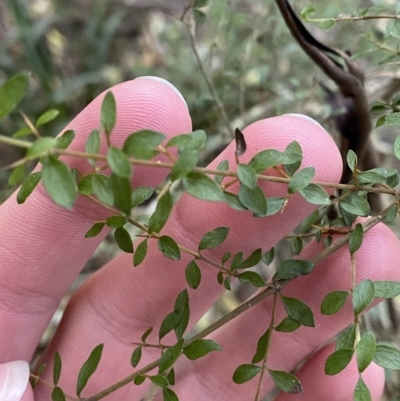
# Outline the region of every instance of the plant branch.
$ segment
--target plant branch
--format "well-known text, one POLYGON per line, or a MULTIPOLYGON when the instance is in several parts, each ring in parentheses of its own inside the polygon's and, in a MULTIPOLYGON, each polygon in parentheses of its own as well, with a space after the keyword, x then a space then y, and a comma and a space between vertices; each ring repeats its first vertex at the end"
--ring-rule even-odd
MULTIPOLYGON (((185 346, 190 344, 197 339, 203 339, 241 314, 247 311, 254 306, 268 297, 280 291, 294 279, 288 279, 275 282, 273 287, 268 288, 264 290, 250 299, 191 338, 185 344, 185 346)), ((132 382, 137 375, 142 375, 154 369, 159 365, 160 359, 157 359, 140 369, 124 378, 108 388, 103 390, 91 397, 81 400, 82 401, 98 401, 122 387, 132 382)), ((328 247, 316 254, 310 261, 315 264, 319 263, 347 244, 349 239, 350 234, 346 234, 328 247)), ((364 234, 375 226, 384 219, 391 207, 390 206, 362 224, 363 228, 364 234)))

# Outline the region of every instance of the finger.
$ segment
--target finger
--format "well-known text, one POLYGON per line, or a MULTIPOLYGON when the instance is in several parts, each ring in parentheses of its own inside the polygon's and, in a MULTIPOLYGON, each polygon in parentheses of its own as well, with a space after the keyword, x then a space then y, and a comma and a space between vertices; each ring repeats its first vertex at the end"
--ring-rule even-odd
MULTIPOLYGON (((83 239, 85 233, 94 221, 104 219, 105 213, 94 207, 86 200, 79 200, 73 212, 56 207, 40 186, 23 205, 17 205, 15 193, 0 209, 0 243, 1 249, 0 272, 0 326, 8 330, 0 330, 0 362, 18 359, 29 360, 47 324, 63 295, 67 291, 79 272, 106 234, 107 229, 99 237, 88 240, 83 239)), ((191 122, 187 107, 178 92, 160 81, 142 78, 115 86, 112 90, 117 102, 118 112, 117 123, 112 135, 112 143, 119 146, 129 134, 140 129, 151 129, 163 132, 167 137, 191 131, 191 122)), ((83 151, 88 134, 94 129, 100 127, 100 114, 101 104, 104 93, 96 99, 65 128, 76 130, 76 137, 70 148, 77 151, 83 151)), ((167 172, 160 169, 139 168, 135 168, 134 186, 144 185, 157 186, 167 172)), ((88 162, 66 159, 84 172, 88 162)))
MULTIPOLYGON (((132 350, 131 342, 140 340, 140 335, 150 326, 155 326, 155 334, 148 339, 155 342, 159 325, 166 314, 172 310, 176 295, 186 286, 184 270, 191 258, 183 252, 180 263, 166 259, 157 248, 157 243, 149 241, 149 248, 145 261, 137 268, 133 268, 131 256, 122 254, 87 281, 73 298, 65 313, 64 318, 48 353, 47 360, 51 364, 51 356, 56 349, 61 353, 72 376, 76 375, 86 355, 81 350, 90 350, 100 343, 106 343, 103 355, 105 366, 113 366, 112 370, 98 372, 95 380, 88 384, 87 394, 94 392, 100 385, 105 387, 132 370, 128 356, 132 350)), ((222 246, 208 252, 207 256, 218 261, 225 251, 243 250, 246 256, 257 248, 268 249, 300 223, 316 206, 308 203, 298 195, 294 195, 282 214, 262 219, 255 219, 250 212, 237 212, 220 203, 205 203, 185 195, 179 201, 162 233, 171 236, 181 245, 196 250, 201 238, 206 232, 221 226, 230 226, 229 236, 222 246)), ((303 167, 312 165, 316 167, 316 179, 330 181, 340 180, 342 164, 339 153, 330 137, 319 125, 298 117, 284 116, 261 121, 250 126, 244 130, 248 149, 243 162, 249 161, 254 154, 263 149, 272 148, 283 150, 294 139, 302 145, 304 154, 303 167)), ((223 290, 216 282, 217 269, 199 261, 203 278, 199 289, 190 292, 191 325, 215 302, 223 290)), ((286 196, 287 189, 284 185, 275 183, 262 184, 269 196, 286 196)), ((234 166, 234 144, 231 144, 210 166, 214 167, 223 159, 227 159, 234 166)), ((158 355, 147 351, 142 363, 147 362, 158 355)), ((120 397, 129 396, 124 390, 115 394, 120 397)), ((67 389, 70 384, 67 379, 63 383, 67 389)), ((139 398, 140 388, 135 393, 139 398)))
MULTIPOLYGON (((354 321, 354 315, 350 298, 338 314, 330 316, 322 315, 320 311, 321 302, 329 292, 340 290, 347 291, 351 288, 351 265, 348 247, 341 249, 320 263, 310 275, 297 278, 283 289, 283 295, 300 299, 313 309, 316 328, 302 327, 291 333, 274 332, 268 362, 268 369, 291 371, 309 355, 354 321)), ((267 329, 271 318, 272 299, 268 298, 221 329, 213 339, 222 346, 224 352, 212 354, 194 364, 182 367, 184 374, 188 379, 181 390, 183 395, 197 387, 200 392, 199 383, 205 383, 206 377, 211 388, 218 382, 228 399, 241 400, 256 387, 254 381, 239 385, 232 384, 232 377, 235 370, 241 364, 250 363, 255 352, 258 339, 267 329)), ((397 264, 392 262, 400 258, 400 246, 397 238, 387 226, 379 224, 365 234, 362 246, 356 255, 357 282, 367 279, 375 281, 384 280, 400 281, 400 273, 397 264)), ((322 244, 313 243, 300 254, 301 259, 309 259, 323 248, 322 244)), ((279 301, 275 321, 278 325, 287 314, 279 301)), ((262 394, 270 392, 274 385, 267 377, 263 383, 262 394)))
MULTIPOLYGON (((296 374, 303 386, 303 393, 294 395, 282 393, 276 401, 303 401, 316 400, 345 401, 352 400, 355 388, 359 379, 360 374, 358 372, 355 356, 345 369, 337 375, 331 376, 326 375, 324 370, 325 362, 329 355, 333 353, 335 349, 333 345, 329 345, 319 351, 308 361, 304 365, 296 374)), ((382 395, 385 381, 384 369, 372 363, 362 374, 362 379, 370 391, 372 401, 379 401, 382 395)))

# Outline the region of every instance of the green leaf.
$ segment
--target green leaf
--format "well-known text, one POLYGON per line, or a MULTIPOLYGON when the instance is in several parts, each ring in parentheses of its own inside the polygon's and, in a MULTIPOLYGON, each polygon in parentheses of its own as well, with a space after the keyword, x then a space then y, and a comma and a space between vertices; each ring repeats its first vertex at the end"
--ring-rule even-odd
POLYGON ((364 280, 357 285, 354 291, 352 299, 353 307, 355 314, 359 314, 367 308, 373 300, 375 295, 375 287, 373 282, 369 280, 364 280))
POLYGON ((29 75, 22 73, 14 76, 4 83, 0 88, 0 120, 1 120, 12 111, 25 95, 28 86, 29 80, 29 75))
POLYGON ((77 392, 78 398, 90 378, 97 369, 99 363, 102 355, 104 344, 100 344, 94 348, 89 357, 84 363, 81 368, 78 375, 77 384, 77 392))
POLYGON ((26 157, 30 160, 32 160, 48 154, 50 150, 54 148, 56 143, 56 142, 55 138, 48 137, 44 137, 44 138, 37 139, 29 149, 28 149, 26 157))
POLYGON ((353 397, 353 401, 372 401, 371 395, 369 390, 365 383, 364 382, 361 376, 360 376, 354 391, 353 397))
POLYGON ((354 347, 355 337, 355 324, 353 324, 349 326, 349 327, 342 331, 342 332, 339 336, 336 342, 335 350, 345 349, 348 348, 352 348, 354 347))
POLYGON ((175 370, 172 368, 171 368, 167 376, 166 375, 168 382, 171 384, 169 385, 174 385, 175 383, 175 370))
POLYGON ((193 8, 199 8, 206 7, 208 5, 209 1, 210 0, 195 0, 194 5, 193 3, 193 8))
POLYGON ((281 299, 283 303, 285 309, 288 314, 292 319, 296 320, 305 326, 310 327, 315 327, 314 318, 312 310, 302 301, 298 299, 294 298, 286 297, 281 294, 281 299))
POLYGON ((141 341, 145 344, 148 337, 151 333, 153 331, 153 327, 151 327, 145 331, 141 337, 141 341))
POLYGON ((173 206, 173 201, 171 196, 169 192, 166 192, 158 202, 155 211, 152 215, 149 220, 148 228, 150 233, 157 233, 161 231, 167 221, 173 206))
POLYGON ((147 200, 152 196, 154 192, 154 188, 145 186, 141 186, 141 187, 136 188, 132 191, 131 198, 132 203, 131 206, 133 208, 139 205, 147 200))
POLYGON ((314 6, 310 5, 302 9, 301 14, 302 19, 306 22, 307 22, 310 17, 315 14, 315 10, 314 6))
POLYGON ((229 276, 225 277, 225 278, 223 282, 224 288, 229 291, 231 291, 231 278, 232 277, 229 276))
POLYGON ((148 160, 154 157, 159 153, 156 149, 162 142, 165 138, 165 135, 154 131, 148 130, 143 130, 132 134, 127 138, 125 142, 123 147, 123 151, 129 156, 141 160, 148 160))
POLYGON ((124 177, 121 177, 113 173, 110 177, 109 181, 109 185, 113 193, 114 199, 114 206, 124 213, 129 215, 131 211, 131 194, 132 190, 131 187, 131 183, 129 179, 124 177))
POLYGON ((134 266, 137 266, 141 264, 145 258, 147 253, 148 248, 147 243, 147 239, 145 239, 138 245, 134 254, 133 261, 134 266))
POLYGON ((374 281, 375 291, 375 298, 392 298, 396 297, 400 295, 400 284, 399 282, 389 281, 374 281))
MULTIPOLYGON (((98 154, 100 150, 101 142, 100 135, 99 131, 95 129, 96 130, 92 130, 89 136, 85 145, 85 149, 86 153, 93 154, 98 154)), ((88 159, 88 160, 91 165, 95 165, 97 162, 93 159, 88 159)))
POLYGON ((256 187, 257 183, 257 179, 256 174, 253 168, 249 165, 243 164, 239 164, 237 167, 237 172, 240 183, 250 188, 250 189, 254 189, 256 187))
POLYGON ((116 112, 117 114, 116 106, 116 102, 113 93, 110 91, 106 93, 106 94, 103 100, 101 110, 101 126, 106 135, 109 136, 114 128, 116 121, 116 112))
POLYGON ((17 185, 20 181, 21 182, 25 174, 25 170, 26 166, 25 165, 21 165, 14 168, 8 180, 8 185, 11 186, 17 185))
POLYGON ((53 388, 51 396, 52 397, 52 401, 66 401, 66 399, 65 395, 63 391, 60 387, 57 386, 53 388))
POLYGON ((197 339, 190 343, 190 344, 183 348, 183 352, 187 358, 191 360, 195 360, 205 356, 209 353, 215 351, 222 351, 222 349, 217 343, 212 340, 206 339, 197 339))
POLYGON ((351 254, 355 253, 361 246, 363 238, 363 228, 362 226, 359 222, 350 233, 349 240, 349 249, 351 254))
POLYGON ((289 152, 283 153, 273 149, 267 149, 256 154, 251 160, 249 164, 255 171, 256 173, 260 173, 264 172, 268 168, 276 166, 280 164, 292 164, 298 162, 302 160, 302 155, 300 154, 289 152))
POLYGON ((31 128, 24 126, 26 127, 23 127, 13 134, 12 137, 17 138, 25 137, 26 136, 32 133, 32 132, 31 128))
POLYGON ((392 36, 398 39, 400 38, 400 21, 397 20, 393 20, 389 22, 389 23, 386 27, 386 31, 392 36))
POLYGON ((203 200, 210 201, 223 201, 224 199, 223 194, 219 186, 210 178, 204 174, 192 172, 182 179, 183 186, 186 191, 191 195, 196 198, 203 200))
POLYGON ((196 25, 196 26, 200 26, 202 24, 206 21, 206 14, 201 11, 197 9, 193 9, 193 14, 196 25))
POLYGON ((59 114, 60 113, 59 110, 55 109, 51 109, 40 115, 35 125, 37 127, 41 126, 55 119, 59 114))
POLYGON ((371 332, 366 332, 361 338, 356 348, 356 356, 358 368, 359 372, 361 373, 369 366, 373 359, 376 349, 376 342, 375 335, 371 332))
POLYGON ((222 271, 219 271, 217 274, 217 280, 218 284, 222 285, 224 281, 223 275, 222 271))
POLYGON ((340 311, 345 304, 347 299, 349 295, 349 292, 345 291, 336 291, 329 293, 323 300, 321 306, 321 313, 325 315, 332 315, 340 311))
POLYGON ((233 381, 238 384, 241 384, 247 382, 253 378, 261 371, 261 367, 251 364, 243 364, 236 368, 236 369, 233 375, 233 381))
POLYGON ((206 141, 207 137, 206 132, 203 130, 197 130, 189 134, 192 140, 187 144, 185 148, 189 148, 194 150, 198 150, 202 149, 206 141))
POLYGON ((57 386, 60 378, 62 367, 62 363, 60 355, 57 350, 54 355, 53 372, 53 383, 56 387, 57 386))
POLYGON ((358 164, 358 159, 356 153, 352 150, 350 149, 347 154, 347 162, 348 166, 353 173, 354 173, 355 170, 358 164))
POLYGON ((291 176, 297 171, 301 164, 302 156, 302 149, 300 145, 297 141, 293 141, 286 147, 285 152, 285 154, 295 154, 295 157, 299 157, 299 160, 293 163, 289 164, 283 164, 283 166, 288 175, 291 176))
POLYGON ((107 161, 113 173, 121 177, 127 178, 131 178, 132 172, 132 167, 129 160, 128 156, 121 150, 112 146, 108 150, 107 157, 107 161))
POLYGON ((201 280, 201 271, 196 262, 196 260, 192 260, 187 266, 185 272, 185 274, 186 280, 189 286, 194 289, 197 289, 200 284, 201 280))
POLYGON ((386 220, 388 224, 392 223, 395 219, 397 216, 398 212, 397 205, 395 204, 393 205, 392 205, 388 212, 386 216, 386 220))
POLYGON ((183 148, 190 143, 191 143, 193 138, 192 137, 190 134, 182 134, 175 136, 169 140, 165 146, 166 148, 170 147, 174 147, 183 148))
POLYGON ((225 252, 221 259, 221 263, 224 264, 228 261, 231 256, 231 253, 229 252, 225 252))
POLYGON ((179 401, 178 397, 174 391, 169 388, 163 388, 163 401, 179 401))
POLYGON ((396 112, 381 117, 377 120, 376 127, 377 128, 384 125, 389 126, 400 127, 400 112, 396 112))
POLYGON ((306 199, 309 203, 319 205, 329 205, 330 203, 329 195, 327 193, 321 186, 317 184, 311 183, 305 188, 301 190, 300 189, 300 193, 304 199, 306 199))
POLYGON ((267 211, 266 216, 271 216, 279 212, 282 208, 285 202, 285 198, 277 197, 267 198, 267 211))
POLYGON ((234 255, 234 257, 232 259, 231 263, 231 267, 230 265, 232 271, 237 269, 241 262, 242 262, 243 256, 243 252, 241 251, 234 255))
POLYGON ((341 208, 347 212, 354 215, 359 216, 368 216, 370 212, 370 206, 367 200, 364 196, 354 194, 339 202, 341 208))
POLYGON ((75 131, 73 130, 66 130, 62 135, 55 139, 55 148, 58 149, 64 150, 68 148, 74 139, 75 137, 75 131))
POLYGON ((174 345, 166 350, 162 355, 160 359, 159 368, 159 374, 163 373, 172 366, 176 362, 180 355, 182 351, 184 342, 184 339, 181 339, 174 345))
POLYGON ((301 323, 296 320, 293 319, 289 316, 288 316, 284 318, 275 329, 276 331, 283 332, 292 332, 299 328, 301 325, 301 323))
POLYGON ((78 192, 83 195, 89 196, 93 194, 93 175, 95 174, 91 174, 84 176, 79 180, 78 185, 78 192))
POLYGON ((171 237, 164 235, 158 239, 158 246, 160 251, 167 257, 173 260, 179 260, 181 259, 181 255, 180 250, 176 242, 171 237))
POLYGON ((134 384, 136 385, 140 385, 146 380, 146 376, 144 376, 137 374, 134 378, 134 384))
POLYGON ((242 211, 247 210, 242 204, 239 199, 238 196, 229 192, 223 191, 224 200, 228 206, 235 210, 242 211))
POLYGON ((320 29, 327 30, 331 29, 335 24, 335 20, 333 19, 327 19, 329 20, 324 20, 319 23, 318 26, 320 29))
POLYGON ((133 253, 133 245, 132 240, 129 233, 126 229, 122 227, 118 227, 115 231, 114 236, 118 246, 121 250, 127 253, 133 253))
POLYGON ((171 173, 171 181, 175 181, 179 179, 188 175, 193 169, 196 165, 198 161, 199 157, 198 150, 186 149, 181 151, 178 158, 173 167, 171 173))
POLYGON ((150 376, 150 378, 151 382, 157 386, 162 387, 166 387, 170 384, 169 383, 167 379, 167 378, 161 375, 153 375, 155 376, 150 376))
POLYGON ((286 260, 281 263, 278 268, 274 276, 274 280, 290 279, 293 278, 309 274, 314 270, 315 264, 307 260, 291 259, 290 260, 286 260))
POLYGON ((306 188, 311 182, 314 177, 315 173, 315 168, 313 167, 307 167, 295 173, 292 177, 290 181, 288 186, 288 190, 289 194, 294 194, 292 193, 298 192, 306 188))
POLYGON ((114 195, 109 183, 109 178, 106 176, 98 174, 92 174, 92 188, 93 192, 101 202, 103 202, 108 205, 114 205, 114 195))
POLYGON ((359 183, 363 185, 370 184, 382 183, 386 183, 386 179, 387 178, 382 175, 372 171, 366 171, 362 172, 357 173, 357 179, 359 183))
POLYGON ((123 227, 127 222, 126 218, 122 216, 116 215, 115 216, 111 216, 106 219, 106 223, 108 227, 112 228, 116 228, 123 227))
POLYGON ((105 223, 103 222, 97 222, 86 232, 85 237, 86 238, 91 238, 95 237, 100 234, 100 233, 105 225, 105 223))
POLYGON ((400 370, 400 350, 394 347, 388 345, 382 344, 378 344, 373 358, 373 361, 380 366, 387 369, 396 370, 400 370))
MULTIPOLYGON (((394 153, 396 158, 399 159, 400 159, 400 135, 396 137, 394 144, 394 153)), ((400 119, 400 113, 396 113, 399 114, 399 121, 400 119)))
POLYGON ((186 331, 189 321, 190 315, 189 300, 188 293, 187 289, 183 289, 178 295, 174 306, 174 310, 180 312, 182 316, 178 324, 175 328, 175 333, 178 340, 182 338, 185 331, 186 331))
POLYGON ((62 162, 57 159, 51 157, 47 157, 43 165, 42 174, 43 183, 46 190, 54 202, 58 205, 67 208, 71 211, 78 195, 74 177, 70 169, 62 162))
POLYGON ((354 349, 339 349, 330 355, 327 359, 325 365, 325 374, 330 375, 335 375, 339 373, 347 367, 351 360, 354 353, 354 349))
POLYGON ((319 217, 319 210, 316 210, 308 216, 302 223, 301 228, 301 232, 305 232, 309 230, 312 226, 314 224, 318 221, 319 217))
POLYGON ((262 189, 258 186, 252 189, 249 188, 241 184, 239 192, 239 200, 246 208, 250 210, 254 213, 258 215, 265 215, 267 211, 267 201, 264 193, 262 189))
POLYGON ((174 310, 174 311, 168 314, 163 320, 160 326, 159 333, 159 340, 160 340, 177 327, 182 317, 182 310, 174 310))
POLYGON ((274 260, 275 254, 275 250, 273 246, 271 249, 264 254, 263 253, 262 260, 264 264, 269 265, 274 260))
POLYGON ((246 269, 257 265, 261 260, 262 256, 262 251, 260 247, 259 249, 257 249, 247 258, 241 262, 240 263, 235 269, 246 269))
POLYGON ((301 237, 297 236, 293 239, 293 240, 291 244, 292 245, 292 249, 295 255, 299 255, 301 252, 303 248, 303 241, 301 237))
MULTIPOLYGON (((229 162, 226 160, 222 160, 218 165, 216 169, 216 170, 227 171, 229 170, 229 162)), ((222 175, 215 175, 214 177, 214 181, 218 184, 220 184, 224 178, 224 176, 222 175)))
POLYGON ((139 347, 136 347, 131 356, 131 363, 132 367, 136 367, 139 363, 141 359, 142 355, 142 346, 137 346, 139 347))
POLYGON ((251 363, 256 363, 260 362, 264 359, 266 352, 268 344, 271 338, 271 329, 267 329, 267 330, 258 340, 256 351, 255 355, 253 357, 251 363))
POLYGON ((205 234, 201 240, 198 248, 199 252, 201 250, 214 248, 220 245, 225 241, 227 237, 229 232, 229 228, 227 227, 219 227, 205 234))
POLYGON ((302 386, 299 380, 293 375, 287 372, 283 371, 276 371, 268 369, 268 371, 272 379, 276 386, 285 392, 292 394, 298 394, 303 391, 302 386))
POLYGON ((240 283, 245 284, 249 283, 256 287, 265 287, 266 285, 265 281, 263 279, 258 273, 250 271, 246 271, 246 272, 239 274, 238 277, 240 283))

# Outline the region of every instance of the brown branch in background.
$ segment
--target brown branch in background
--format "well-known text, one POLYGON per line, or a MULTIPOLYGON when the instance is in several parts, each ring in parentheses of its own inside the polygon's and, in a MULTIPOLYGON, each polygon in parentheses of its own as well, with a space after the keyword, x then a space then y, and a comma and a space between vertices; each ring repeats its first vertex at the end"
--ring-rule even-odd
MULTIPOLYGON (((353 150, 358 156, 360 169, 370 169, 378 166, 378 160, 370 139, 371 125, 368 102, 364 86, 364 73, 361 67, 355 62, 351 60, 349 54, 336 49, 332 49, 317 41, 306 29, 291 7, 287 0, 276 0, 277 5, 291 33, 303 50, 326 75, 333 80, 338 87, 339 92, 334 92, 323 86, 328 101, 334 111, 344 110, 344 112, 334 117, 336 126, 341 135, 340 149, 343 160, 343 173, 341 183, 348 183, 352 178, 352 173, 347 166, 346 157, 349 149, 353 150)), ((370 199, 372 209, 376 212, 382 207, 379 196, 375 196, 370 199)))

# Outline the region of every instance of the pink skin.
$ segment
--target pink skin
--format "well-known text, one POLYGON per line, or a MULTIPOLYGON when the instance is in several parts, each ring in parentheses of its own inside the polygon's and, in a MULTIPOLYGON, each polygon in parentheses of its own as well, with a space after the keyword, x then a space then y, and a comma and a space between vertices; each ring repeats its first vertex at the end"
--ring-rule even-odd
MULTIPOLYGON (((13 195, 0 209, 0 243, 2 247, 0 265, 0 327, 8 329, 0 331, 0 363, 18 359, 29 360, 59 301, 106 233, 89 240, 82 238, 94 220, 102 219, 108 214, 85 200, 80 200, 72 213, 54 205, 40 187, 23 206, 17 206, 13 195)), ((129 362, 133 341, 139 341, 141 335, 149 326, 154 326, 156 334, 164 316, 171 311, 177 293, 186 286, 183 272, 190 258, 184 253, 180 262, 171 261, 160 254, 155 243, 150 241, 148 255, 140 268, 133 268, 131 255, 121 254, 84 283, 72 299, 44 359, 50 365, 55 349, 62 355, 63 367, 60 385, 67 393, 74 394, 78 370, 93 348, 100 343, 105 343, 102 361, 82 394, 87 397, 133 372, 129 362)), ((269 249, 316 208, 296 194, 290 201, 284 213, 262 219, 253 219, 250 213, 239 213, 219 203, 204 203, 185 195, 179 202, 163 231, 188 248, 196 249, 202 234, 219 226, 231 226, 227 242, 207 255, 218 260, 224 252, 243 250, 246 256, 257 248, 269 249)), ((214 336, 227 352, 211 354, 195 363, 178 363, 178 385, 174 387, 182 400, 212 399, 243 400, 254 394, 256 381, 240 386, 231 383, 232 372, 237 365, 250 362, 258 338, 269 322, 270 298, 218 332, 214 336)), ((269 366, 273 369, 291 369, 311 352, 327 341, 350 322, 352 315, 350 305, 334 317, 323 317, 318 313, 321 300, 330 291, 349 288, 349 254, 345 248, 319 265, 311 275, 297 280, 284 290, 284 294, 301 298, 314 310, 318 329, 301 328, 294 334, 276 334, 269 366)), ((186 106, 174 91, 159 82, 142 79, 112 87, 118 106, 118 123, 111 140, 118 147, 131 132, 146 128, 162 131, 168 137, 191 131, 191 120, 186 106)), ((249 151, 240 160, 246 162, 258 151, 268 148, 284 149, 291 140, 297 140, 303 148, 304 158, 302 167, 316 166, 316 180, 337 182, 340 178, 342 164, 339 153, 331 138, 321 127, 295 116, 283 116, 260 121, 244 129, 249 151)), ((368 233, 363 248, 357 252, 358 279, 400 280, 400 273, 392 261, 399 260, 400 248, 394 234, 381 224, 368 233)), ((321 351, 313 357, 298 374, 311 397, 290 399, 317 399, 329 389, 335 389, 344 381, 343 376, 326 377, 320 367, 326 355, 321 351)), ((195 323, 223 292, 216 282, 216 269, 201 263, 203 279, 198 291, 190 290, 191 324, 195 323)), ((68 125, 78 133, 70 149, 83 150, 86 139, 91 130, 99 127, 102 94, 68 125)), ((133 185, 157 185, 168 173, 164 169, 135 167, 133 185)), ((381 369, 372 365, 365 374, 365 380, 372 389, 373 400, 378 400, 383 388, 383 377, 381 369)), ((109 396, 107 400, 131 399, 139 400, 146 388, 130 385, 109 396)), ((285 195, 285 188, 282 184, 262 183, 268 196, 285 195)), ((234 167, 233 143, 210 166, 215 167, 221 159, 228 159, 234 167)), ((35 391, 37 400, 49 399, 49 390, 39 384, 35 391)), ((350 400, 354 385, 347 385, 335 400, 350 400)), ((83 171, 89 169, 86 162, 68 158, 67 162, 83 171)), ((140 368, 158 356, 157 352, 145 352, 140 368)), ((313 244, 304 251, 303 257, 310 257, 318 251, 319 245, 313 244)), ((353 365, 347 369, 353 381, 358 381, 353 365)), ((269 391, 273 386, 266 376, 263 391, 269 391)), ((28 390, 22 400, 33 401, 32 394, 28 390)), ((51 382, 51 365, 44 377, 51 382)), ((285 316, 280 308, 278 320, 285 316)), ((148 341, 157 341, 154 334, 148 341)))

